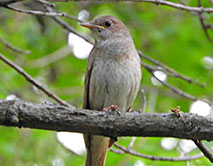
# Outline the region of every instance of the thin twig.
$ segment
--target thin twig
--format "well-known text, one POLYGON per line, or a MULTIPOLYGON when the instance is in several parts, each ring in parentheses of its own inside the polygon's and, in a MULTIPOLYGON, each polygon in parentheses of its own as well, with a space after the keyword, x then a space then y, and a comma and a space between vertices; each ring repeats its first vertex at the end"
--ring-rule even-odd
MULTIPOLYGON (((162 63, 158 61, 147 56, 143 53, 140 51, 138 51, 139 56, 147 60, 156 65, 162 67, 160 68, 164 69, 164 72, 168 72, 166 73, 172 76, 172 77, 176 77, 186 81, 186 82, 191 83, 198 85, 202 87, 205 87, 205 84, 202 84, 196 81, 195 81, 188 77, 178 73, 178 72, 162 63)), ((160 70, 159 68, 158 70, 160 70)))
MULTIPOLYGON (((134 151, 126 148, 116 143, 113 145, 120 150, 122 150, 117 152, 119 153, 117 154, 124 154, 121 151, 125 152, 124 153, 139 157, 148 159, 152 160, 167 161, 188 161, 196 159, 203 157, 203 154, 193 155, 195 156, 179 157, 162 157, 147 155, 140 153, 134 151)), ((114 149, 110 151, 117 153, 114 149)))
POLYGON ((119 154, 124 154, 124 151, 122 151, 118 149, 113 149, 112 146, 109 150, 112 152, 119 154))
POLYGON ((213 30, 213 25, 211 24, 206 24, 206 27, 212 30, 213 30))
POLYGON ((1 38, 0 37, 0 42, 5 46, 13 51, 17 53, 26 54, 31 54, 31 51, 29 50, 24 50, 16 47, 11 44, 5 40, 1 38))
POLYGON ((56 6, 56 5, 47 1, 43 0, 33 0, 38 2, 44 4, 53 8, 57 7, 56 6))
POLYGON ((201 142, 203 141, 198 140, 194 140, 194 142, 196 145, 207 158, 213 163, 213 154, 204 143, 201 142))
POLYGON ((67 103, 61 99, 56 95, 52 92, 46 88, 40 83, 33 78, 28 74, 21 68, 11 61, 5 57, 1 54, 0 55, 0 59, 5 63, 14 69, 23 76, 24 76, 25 79, 39 89, 47 95, 59 103, 65 106, 72 108, 73 108, 75 107, 67 103))
MULTIPOLYGON (((200 22, 201 25, 203 30, 204 30, 204 32, 208 40, 211 42, 212 40, 209 35, 208 30, 208 28, 205 24, 204 19, 202 15, 202 12, 198 12, 198 15, 200 22)), ((198 7, 202 7, 201 0, 198 0, 198 7)))
MULTIPOLYGON (((197 7, 188 6, 177 3, 172 2, 163 0, 84 0, 86 1, 99 2, 103 1, 101 2, 116 2, 120 1, 125 2, 123 1, 136 2, 141 2, 154 3, 152 4, 167 6, 181 10, 197 12, 200 12, 213 13, 213 8, 209 8, 197 7)), ((81 0, 51 0, 49 1, 56 2, 60 2, 77 1, 83 1, 81 0)))
POLYGON ((132 137, 132 138, 127 148, 129 150, 132 148, 136 140, 136 137, 132 137))
POLYGON ((165 81, 161 81, 158 77, 155 76, 153 71, 151 67, 150 69, 148 66, 145 66, 146 70, 150 73, 151 73, 154 78, 160 82, 160 83, 174 92, 179 95, 189 99, 193 101, 200 100, 205 102, 209 104, 210 105, 211 105, 209 101, 206 99, 200 99, 185 92, 175 87, 170 85, 166 82, 165 81))
MULTIPOLYGON (((66 22, 62 20, 56 16, 54 16, 51 18, 64 28, 70 32, 71 32, 76 35, 82 38, 86 41, 91 44, 95 44, 92 42, 88 39, 75 31, 75 29, 74 29, 66 22)), ((49 7, 45 5, 44 6, 48 12, 52 12, 53 10, 49 7)))
MULTIPOLYGON (((54 11, 50 12, 37 11, 33 10, 27 10, 13 7, 9 5, 7 5, 6 8, 7 8, 14 11, 22 13, 35 15, 46 16, 51 16, 49 17, 57 16, 64 17, 77 21, 82 22, 82 21, 75 17, 68 14, 64 12, 52 12, 54 11)), ((42 3, 41 1, 38 2, 42 3)))

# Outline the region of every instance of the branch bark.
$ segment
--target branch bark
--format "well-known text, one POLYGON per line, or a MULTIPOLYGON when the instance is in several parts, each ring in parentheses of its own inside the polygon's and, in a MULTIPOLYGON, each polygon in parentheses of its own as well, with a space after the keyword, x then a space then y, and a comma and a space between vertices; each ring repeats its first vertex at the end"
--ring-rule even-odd
POLYGON ((184 120, 180 119, 176 114, 170 113, 163 113, 159 114, 155 113, 141 113, 135 112, 121 113, 114 111, 105 112, 86 110, 75 108, 68 108, 60 105, 52 104, 36 104, 24 102, 20 100, 13 100, 9 101, 5 100, 0 100, 0 125, 19 127, 26 127, 30 128, 60 131, 65 131, 85 133, 89 134, 102 135, 111 137, 128 136, 172 137, 197 140, 213 140, 213 118, 209 117, 203 117, 193 114, 183 114, 184 120))

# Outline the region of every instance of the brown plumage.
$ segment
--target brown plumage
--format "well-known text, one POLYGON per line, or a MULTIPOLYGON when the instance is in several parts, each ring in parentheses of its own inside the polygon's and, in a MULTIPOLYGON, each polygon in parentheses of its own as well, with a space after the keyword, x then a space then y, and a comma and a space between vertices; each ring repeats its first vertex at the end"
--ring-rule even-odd
MULTIPOLYGON (((82 23, 81 25, 90 29, 95 37, 95 44, 89 56, 87 68, 85 78, 85 83, 83 103, 83 108, 88 109, 100 110, 101 112, 105 108, 114 105, 118 106, 123 113, 128 110, 132 104, 138 92, 139 87, 141 78, 140 59, 138 55, 131 37, 125 25, 121 21, 116 18, 112 16, 102 16, 88 23, 82 23)), ((87 150, 86 166, 104 166, 105 159, 106 155, 109 145, 110 138, 101 136, 86 135, 84 136, 87 150)))

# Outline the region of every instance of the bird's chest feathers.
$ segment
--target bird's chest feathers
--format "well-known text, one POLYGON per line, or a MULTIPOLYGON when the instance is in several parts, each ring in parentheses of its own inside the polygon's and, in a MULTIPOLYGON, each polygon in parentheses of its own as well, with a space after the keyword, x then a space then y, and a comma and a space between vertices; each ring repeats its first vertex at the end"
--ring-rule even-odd
POLYGON ((92 71, 90 79, 89 98, 91 106, 95 109, 101 109, 107 107, 111 105, 115 105, 119 106, 122 111, 125 111, 132 103, 135 97, 139 87, 141 75, 140 67, 140 63, 137 61, 127 60, 117 61, 113 59, 107 59, 97 58, 94 62, 92 71))
POLYGON ((102 59, 104 58, 97 58, 94 62, 94 63, 91 75, 91 82, 93 82, 93 85, 98 85, 95 87, 97 87, 101 88, 97 91, 105 91, 106 93, 110 91, 120 91, 116 93, 119 93, 128 88, 132 87, 135 82, 137 82, 135 79, 138 74, 140 78, 140 67, 138 63, 135 64, 135 61, 131 61, 130 59, 126 59, 126 58, 119 60, 108 58, 102 59))

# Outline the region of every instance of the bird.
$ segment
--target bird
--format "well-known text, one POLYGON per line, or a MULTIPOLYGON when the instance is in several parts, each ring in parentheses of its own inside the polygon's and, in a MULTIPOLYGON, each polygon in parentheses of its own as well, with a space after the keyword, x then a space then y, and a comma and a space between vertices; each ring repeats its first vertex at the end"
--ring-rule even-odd
MULTIPOLYGON (((105 16, 101 16, 89 22, 79 24, 82 26, 90 29, 95 39, 95 43, 89 55, 86 71, 84 83, 83 108, 88 109, 102 111, 106 108, 117 108, 121 113, 130 110, 139 90, 142 74, 141 70, 140 59, 131 36, 127 28, 120 20, 113 16, 107 15, 105 16)), ((84 138, 87 151, 86 161, 85 166, 104 166, 107 153, 107 151, 111 145, 109 137, 85 134, 84 138)))

